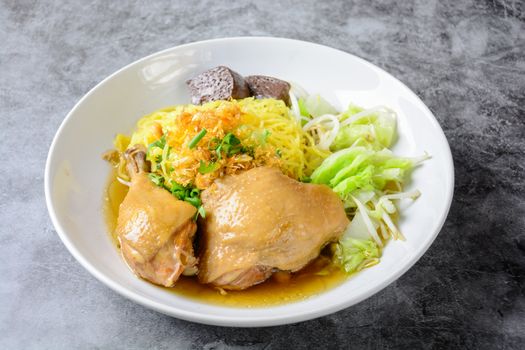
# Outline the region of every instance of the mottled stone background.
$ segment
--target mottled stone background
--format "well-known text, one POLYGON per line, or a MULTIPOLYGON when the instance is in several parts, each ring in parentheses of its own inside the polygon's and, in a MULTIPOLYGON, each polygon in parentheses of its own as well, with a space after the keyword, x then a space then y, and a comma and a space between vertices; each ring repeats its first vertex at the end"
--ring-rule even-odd
POLYGON ((2 155, 0 217, 0 349, 69 349, 78 348, 127 349, 170 348, 240 349, 433 348, 466 348, 470 349, 525 348, 525 155, 525 3, 521 1, 376 1, 176 1, 171 3, 148 1, 30 1, 0 0, 0 141, 2 155), (398 281, 366 301, 328 317, 289 326, 255 329, 234 329, 199 325, 164 316, 128 301, 98 282, 73 259, 57 236, 48 217, 44 200, 43 175, 47 149, 62 119, 80 97, 109 74, 132 61, 159 50, 187 42, 220 37, 249 35, 290 37, 324 44, 356 54, 386 69, 413 89, 434 112, 449 139, 456 166, 455 198, 447 222, 432 247, 418 263, 398 281))

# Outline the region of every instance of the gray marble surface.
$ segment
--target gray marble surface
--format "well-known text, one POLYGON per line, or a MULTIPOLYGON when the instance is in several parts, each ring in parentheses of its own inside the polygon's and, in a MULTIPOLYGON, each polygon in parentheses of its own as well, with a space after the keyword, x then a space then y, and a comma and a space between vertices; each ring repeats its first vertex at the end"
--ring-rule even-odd
POLYGON ((0 148, 5 161, 0 168, 1 187, 0 216, 0 349, 138 349, 197 348, 211 349, 418 348, 525 349, 525 95, 525 5, 523 1, 280 1, 269 4, 262 1, 188 1, 164 2, 0 0, 0 148), (317 42, 354 53, 386 69, 411 87, 436 114, 449 140, 456 165, 455 198, 446 224, 432 247, 418 263, 399 280, 366 301, 330 316, 290 326, 254 329, 240 329, 205 326, 174 319, 143 308, 114 293, 87 273, 70 255, 57 236, 48 217, 44 199, 43 172, 48 147, 59 124, 78 99, 107 75, 142 56, 179 44, 211 38, 249 35, 280 36, 317 42))

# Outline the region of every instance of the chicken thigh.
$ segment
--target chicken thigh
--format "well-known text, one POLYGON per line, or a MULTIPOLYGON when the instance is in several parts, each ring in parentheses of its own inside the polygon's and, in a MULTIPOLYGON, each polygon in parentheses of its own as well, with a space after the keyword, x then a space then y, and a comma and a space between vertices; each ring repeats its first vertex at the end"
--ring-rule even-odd
POLYGON ((342 203, 338 196, 327 186, 300 183, 282 174, 278 168, 260 167, 217 180, 213 185, 202 193, 202 200, 206 213, 206 218, 203 222, 200 243, 200 255, 199 278, 202 283, 209 283, 225 289, 244 289, 264 281, 275 271, 282 270, 294 272, 302 268, 319 255, 320 251, 327 243, 337 240, 349 223, 342 203))
POLYGON ((167 191, 153 184, 146 174, 147 163, 145 159, 145 150, 138 148, 134 148, 127 151, 125 155, 128 165, 128 172, 131 178, 131 187, 120 207, 116 230, 121 247, 122 256, 130 268, 139 276, 155 284, 172 287, 184 270, 195 268, 196 262, 194 255, 192 242, 196 229, 196 225, 193 219, 197 209, 188 203, 177 199, 167 191))

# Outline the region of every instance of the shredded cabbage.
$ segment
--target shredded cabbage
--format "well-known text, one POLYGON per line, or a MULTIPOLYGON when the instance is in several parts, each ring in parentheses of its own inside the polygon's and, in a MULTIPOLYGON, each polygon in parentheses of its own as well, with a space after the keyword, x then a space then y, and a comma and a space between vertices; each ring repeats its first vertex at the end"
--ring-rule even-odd
POLYGON ((418 163, 427 158, 406 158, 396 157, 389 149, 383 149, 378 151, 362 146, 354 146, 334 153, 324 160, 322 164, 312 173, 311 177, 312 183, 325 184, 331 187, 345 202, 351 206, 353 201, 351 197, 356 195, 356 192, 363 191, 383 191, 388 183, 396 183, 400 185, 403 181, 407 173, 418 163))
POLYGON ((351 104, 345 112, 339 114, 328 107, 324 100, 318 99, 306 98, 306 102, 310 101, 311 105, 305 104, 308 114, 314 118, 303 126, 304 130, 312 134, 316 141, 317 148, 330 149, 333 153, 329 156, 315 169, 310 178, 312 183, 325 184, 340 196, 352 220, 344 235, 335 245, 334 260, 346 273, 352 273, 378 263, 385 240, 390 238, 404 240, 405 238, 394 223, 398 210, 392 201, 407 198, 415 199, 420 195, 419 191, 401 192, 403 183, 408 173, 418 164, 429 157, 425 155, 417 158, 396 157, 388 148, 392 145, 396 135, 396 113, 383 105, 366 110, 351 104))
POLYGON ((311 95, 306 97, 304 101, 304 108, 313 118, 318 117, 326 114, 330 114, 335 115, 339 113, 332 105, 319 95, 311 95))
POLYGON ((339 117, 341 121, 341 128, 331 147, 334 152, 351 146, 357 142, 362 141, 366 141, 367 145, 377 150, 390 147, 395 137, 396 125, 395 113, 391 110, 382 106, 364 110, 356 106, 350 105, 346 112, 342 113, 339 117))
POLYGON ((340 240, 336 246, 335 250, 334 259, 342 268, 347 273, 352 273, 357 272, 365 268, 370 267, 378 263, 381 253, 379 248, 373 240, 359 239, 349 237, 340 240))

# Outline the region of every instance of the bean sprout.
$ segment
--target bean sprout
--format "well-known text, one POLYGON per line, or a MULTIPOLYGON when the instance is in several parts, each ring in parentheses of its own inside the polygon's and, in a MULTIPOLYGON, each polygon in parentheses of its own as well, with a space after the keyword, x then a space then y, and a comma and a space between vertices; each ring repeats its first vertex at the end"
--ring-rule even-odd
MULTIPOLYGON (((365 205, 358 200, 358 199, 353 196, 351 196, 358 208, 358 212, 362 217, 366 227, 371 237, 372 237, 379 247, 383 247, 383 243, 378 235, 376 230, 368 214, 368 211, 365 205)), ((388 226, 388 221, 387 224, 388 226)))
POLYGON ((291 103, 291 111, 297 122, 300 123, 301 121, 301 115, 298 103, 298 99, 297 98, 291 89, 290 88, 289 95, 291 103))
POLYGON ((330 114, 326 114, 315 118, 311 120, 303 126, 303 130, 308 131, 315 131, 319 141, 317 144, 317 148, 324 150, 329 150, 330 146, 334 141, 340 129, 340 124, 339 119, 335 116, 330 114))
POLYGON ((131 182, 126 181, 120 177, 118 176, 115 178, 122 184, 129 187, 131 186, 131 182))

